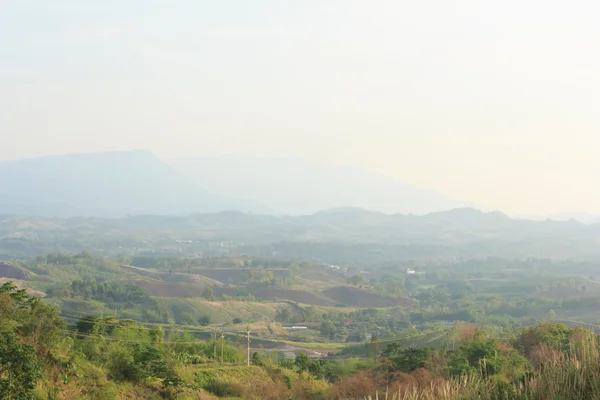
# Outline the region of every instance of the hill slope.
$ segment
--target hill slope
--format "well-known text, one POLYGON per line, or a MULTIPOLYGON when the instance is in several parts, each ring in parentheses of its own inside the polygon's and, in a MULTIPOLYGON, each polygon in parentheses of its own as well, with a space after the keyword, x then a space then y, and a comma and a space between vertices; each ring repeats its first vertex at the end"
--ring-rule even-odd
POLYGON ((242 202, 236 202, 220 196, 213 195, 156 158, 150 151, 135 151, 79 154, 47 157, 13 162, 0 163, 0 213, 69 217, 74 216, 102 216, 115 217, 130 214, 176 214, 202 212, 212 212, 231 209, 253 210, 254 204, 242 202))

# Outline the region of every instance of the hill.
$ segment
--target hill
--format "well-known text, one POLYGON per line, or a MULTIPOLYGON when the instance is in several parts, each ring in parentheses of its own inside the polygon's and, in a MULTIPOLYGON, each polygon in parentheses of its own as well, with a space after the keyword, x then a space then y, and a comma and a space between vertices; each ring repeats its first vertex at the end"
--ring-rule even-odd
POLYGON ((119 219, 91 218, 37 218, 0 215, 0 257, 6 259, 55 251, 77 252, 84 248, 104 254, 130 254, 135 249, 135 254, 194 256, 246 254, 258 256, 306 259, 328 264, 390 262, 407 258, 450 259, 457 257, 544 257, 555 258, 576 257, 599 258, 600 254, 597 243, 600 238, 600 224, 588 225, 573 220, 563 221, 536 221, 513 219, 499 212, 486 212, 465 208, 423 215, 386 214, 353 208, 343 208, 322 211, 308 216, 276 216, 227 211, 209 214, 137 216, 119 219))
POLYGON ((181 214, 235 209, 256 211, 259 207, 251 202, 241 202, 212 194, 159 160, 149 151, 132 151, 62 155, 19 161, 0 163, 0 213, 66 217, 79 216, 94 216, 117 217, 133 214, 181 214))
POLYGON ((19 280, 27 280, 32 276, 32 272, 11 262, 0 262, 0 277, 19 280))
POLYGON ((212 192, 236 198, 252 198, 277 213, 293 215, 310 214, 325 209, 341 207, 357 207, 389 213, 408 213, 421 214, 467 206, 471 204, 450 198, 438 193, 416 188, 391 178, 357 167, 312 162, 298 159, 264 159, 247 156, 230 155, 217 157, 204 157, 174 160, 169 163, 178 171, 194 180, 212 192))

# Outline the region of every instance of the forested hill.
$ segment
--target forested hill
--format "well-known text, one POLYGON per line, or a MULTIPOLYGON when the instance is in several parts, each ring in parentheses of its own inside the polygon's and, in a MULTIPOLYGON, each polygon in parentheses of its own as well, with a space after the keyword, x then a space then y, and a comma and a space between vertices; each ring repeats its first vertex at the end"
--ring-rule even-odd
POLYGON ((75 218, 66 219, 7 216, 0 217, 0 255, 18 252, 29 253, 43 252, 58 246, 67 251, 89 248, 99 252, 126 253, 136 248, 158 251, 177 251, 186 254, 203 254, 215 244, 223 251, 252 253, 279 252, 283 255, 321 259, 320 253, 324 251, 329 255, 338 251, 350 252, 349 258, 360 252, 406 255, 407 250, 413 258, 421 253, 433 258, 440 256, 477 257, 501 256, 525 258, 529 257, 566 258, 570 257, 597 258, 600 252, 596 244, 600 236, 600 224, 587 225, 574 221, 533 221, 512 219, 499 212, 484 212, 466 208, 418 216, 397 214, 392 215, 355 209, 336 209, 305 216, 283 217, 232 212, 183 216, 137 216, 121 219, 75 218), (224 248, 221 242, 228 242, 224 248))

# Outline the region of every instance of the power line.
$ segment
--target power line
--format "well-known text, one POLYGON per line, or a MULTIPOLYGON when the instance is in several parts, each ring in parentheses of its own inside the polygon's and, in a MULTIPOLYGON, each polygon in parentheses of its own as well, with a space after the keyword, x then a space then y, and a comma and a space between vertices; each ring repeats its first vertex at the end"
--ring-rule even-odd
MULTIPOLYGON (((96 338, 106 340, 112 340, 126 342, 136 343, 157 344, 156 342, 148 340, 147 341, 141 340, 137 340, 121 338, 116 337, 108 335, 92 334, 87 333, 83 333, 71 330, 60 330, 60 332, 68 334, 72 334, 79 337, 96 338)), ((186 341, 167 341, 160 343, 165 345, 188 344, 203 344, 199 341, 192 341, 194 342, 186 341)))
MULTIPOLYGON (((180 324, 167 324, 143 322, 132 319, 124 319, 112 322, 104 319, 95 319, 89 315, 83 316, 77 316, 61 313, 60 315, 67 318, 76 319, 79 321, 111 326, 135 329, 150 330, 154 329, 142 325, 148 325, 154 327, 159 326, 172 331, 196 333, 208 333, 212 331, 212 327, 221 326, 224 324, 214 324, 210 325, 205 328, 195 328, 191 326, 180 324), (138 324, 142 324, 134 327, 130 327, 123 325, 121 321, 125 321, 130 320, 135 322, 138 324), (179 328, 173 328, 179 326, 185 327, 183 329, 179 328)), ((241 335, 246 331, 240 331, 226 330, 225 333, 241 335)))

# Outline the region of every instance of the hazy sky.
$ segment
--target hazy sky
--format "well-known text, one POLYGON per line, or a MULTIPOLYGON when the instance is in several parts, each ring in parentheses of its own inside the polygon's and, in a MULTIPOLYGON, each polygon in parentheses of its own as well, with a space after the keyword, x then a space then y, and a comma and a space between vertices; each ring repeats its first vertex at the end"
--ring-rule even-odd
POLYGON ((600 3, 592 1, 374 0, 260 0, 116 1, 0 0, 0 160, 70 152, 147 148, 163 158, 226 153, 244 153, 265 156, 291 156, 362 165, 419 186, 510 212, 545 213, 564 211, 600 212, 600 105, 600 3))

